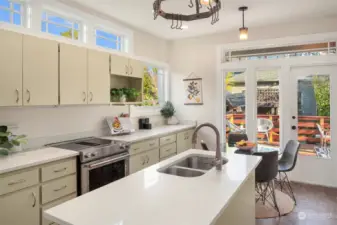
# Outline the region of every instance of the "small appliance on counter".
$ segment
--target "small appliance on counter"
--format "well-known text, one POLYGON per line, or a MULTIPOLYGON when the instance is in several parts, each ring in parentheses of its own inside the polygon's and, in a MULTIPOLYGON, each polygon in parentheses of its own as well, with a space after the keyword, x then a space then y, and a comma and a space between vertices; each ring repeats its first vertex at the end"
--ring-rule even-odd
POLYGON ((129 117, 107 117, 106 120, 110 129, 112 135, 118 135, 129 134, 133 132, 135 132, 135 130, 129 117))
POLYGON ((149 120, 149 118, 141 118, 138 120, 139 126, 140 131, 142 129, 152 129, 152 125, 149 120))

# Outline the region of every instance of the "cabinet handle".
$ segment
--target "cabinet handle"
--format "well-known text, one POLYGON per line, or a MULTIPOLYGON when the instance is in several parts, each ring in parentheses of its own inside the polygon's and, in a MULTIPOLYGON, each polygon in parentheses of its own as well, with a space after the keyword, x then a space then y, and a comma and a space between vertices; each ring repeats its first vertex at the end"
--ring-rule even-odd
POLYGON ((58 173, 66 170, 67 168, 66 167, 58 170, 54 170, 54 173, 58 173))
POLYGON ((55 222, 51 222, 51 223, 48 224, 50 225, 56 225, 56 223, 55 222))
POLYGON ((27 103, 29 103, 31 99, 31 92, 27 89, 26 91, 28 95, 27 103))
POLYGON ((86 92, 83 92, 83 97, 84 95, 83 102, 87 101, 86 100, 86 92))
POLYGON ((145 157, 142 157, 142 165, 145 165, 145 157))
POLYGON ((149 145, 150 147, 155 145, 155 143, 150 143, 149 145))
POLYGON ((141 148, 135 148, 134 151, 137 151, 141 148))
POLYGON ((57 192, 62 190, 68 187, 66 186, 68 185, 63 185, 65 186, 60 187, 62 188, 54 189, 54 192, 57 192))
POLYGON ((171 148, 170 148, 165 151, 168 152, 169 152, 173 149, 171 148))
POLYGON ((91 95, 90 102, 92 102, 93 98, 93 94, 94 93, 90 92, 90 97, 91 95))
POLYGON ((129 70, 129 69, 127 65, 125 65, 125 71, 128 76, 129 70))
POLYGON ((27 181, 24 179, 19 179, 21 180, 11 182, 7 184, 10 186, 23 183, 27 181))
POLYGON ((168 138, 167 137, 166 141, 170 141, 172 139, 168 138))
POLYGON ((146 163, 146 165, 149 161, 149 157, 150 156, 146 155, 147 160, 146 163))
POLYGON ((34 192, 32 192, 33 202, 32 208, 33 206, 33 209, 36 205, 36 196, 34 192))
POLYGON ((130 70, 131 76, 133 73, 133 67, 131 65, 130 68, 131 72, 130 70))
POLYGON ((20 90, 16 89, 17 99, 16 98, 16 103, 19 103, 20 98, 19 95, 19 91, 20 90))

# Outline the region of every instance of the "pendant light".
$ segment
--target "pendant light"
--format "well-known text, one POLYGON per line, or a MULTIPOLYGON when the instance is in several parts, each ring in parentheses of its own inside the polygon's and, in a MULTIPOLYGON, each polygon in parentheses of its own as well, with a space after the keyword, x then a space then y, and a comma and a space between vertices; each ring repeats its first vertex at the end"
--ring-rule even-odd
POLYGON ((244 14, 246 10, 247 12, 248 8, 249 7, 243 6, 241 7, 239 7, 239 11, 241 11, 242 12, 243 26, 239 29, 240 33, 240 40, 247 40, 248 38, 248 29, 249 28, 245 27, 245 19, 244 14))
POLYGON ((208 5, 207 6, 211 4, 212 4, 212 0, 200 0, 200 4, 204 5, 208 5))

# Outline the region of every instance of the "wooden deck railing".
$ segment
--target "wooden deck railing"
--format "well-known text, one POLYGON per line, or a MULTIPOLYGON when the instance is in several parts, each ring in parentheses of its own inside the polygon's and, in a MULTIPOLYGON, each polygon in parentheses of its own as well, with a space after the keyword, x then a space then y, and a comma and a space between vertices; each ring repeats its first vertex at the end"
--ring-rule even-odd
MULTIPOLYGON (((298 116, 298 139, 301 143, 314 144, 320 143, 320 133, 318 128, 316 124, 319 124, 325 131, 330 129, 330 117, 324 116, 298 116)), ((264 118, 268 119, 272 121, 274 125, 273 129, 269 133, 269 143, 279 144, 280 138, 280 117, 277 115, 258 115, 258 118, 264 118)), ((245 114, 228 114, 226 116, 229 121, 237 126, 241 126, 245 127, 245 114)), ((266 140, 266 135, 262 133, 258 133, 258 140, 266 140)), ((229 128, 226 126, 226 133, 229 133, 229 128)))

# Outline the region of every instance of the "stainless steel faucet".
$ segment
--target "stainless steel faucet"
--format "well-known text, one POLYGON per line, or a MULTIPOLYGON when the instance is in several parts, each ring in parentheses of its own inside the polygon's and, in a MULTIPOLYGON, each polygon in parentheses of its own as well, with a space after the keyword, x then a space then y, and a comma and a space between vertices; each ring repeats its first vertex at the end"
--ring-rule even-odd
POLYGON ((206 123, 199 125, 195 130, 192 137, 192 142, 193 148, 195 148, 197 141, 197 134, 199 130, 203 127, 209 127, 213 129, 216 134, 216 148, 215 165, 217 170, 220 171, 222 170, 222 155, 220 147, 220 133, 216 126, 210 123, 206 123))

